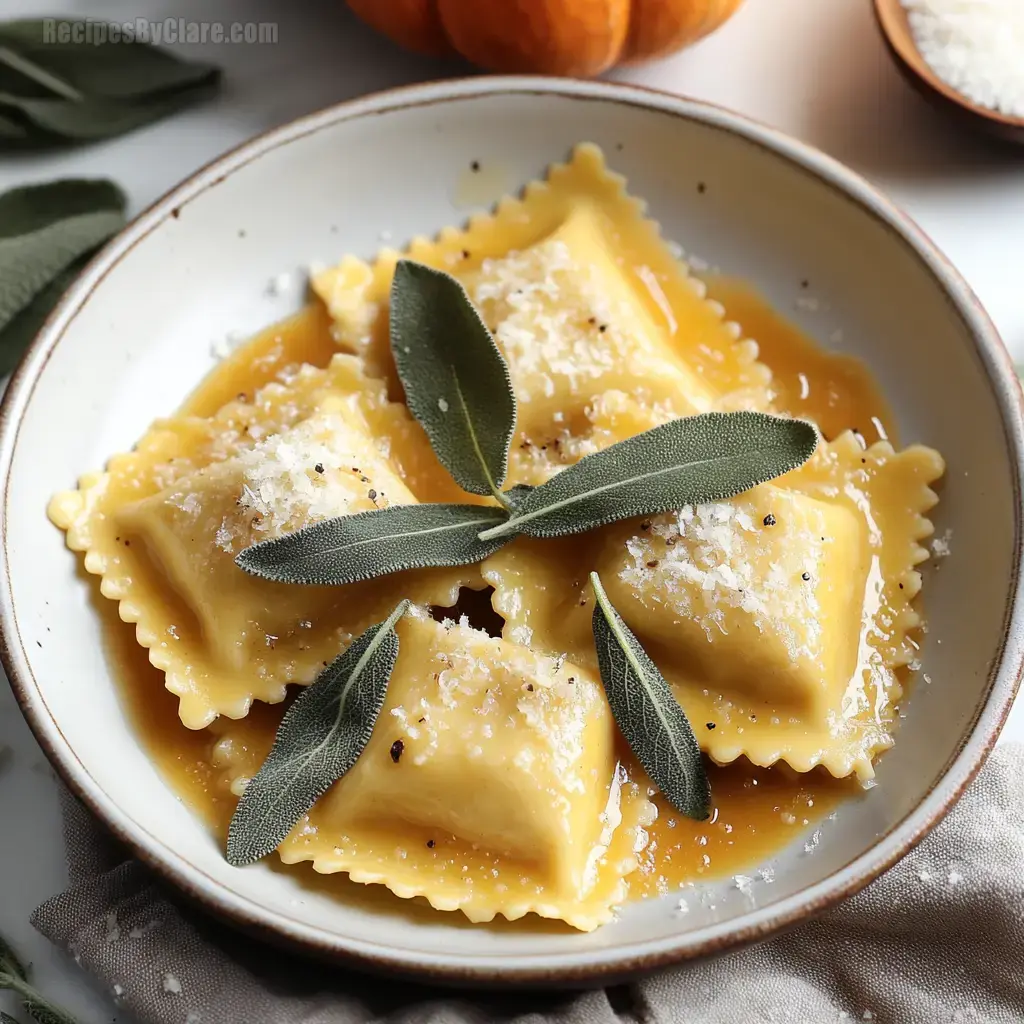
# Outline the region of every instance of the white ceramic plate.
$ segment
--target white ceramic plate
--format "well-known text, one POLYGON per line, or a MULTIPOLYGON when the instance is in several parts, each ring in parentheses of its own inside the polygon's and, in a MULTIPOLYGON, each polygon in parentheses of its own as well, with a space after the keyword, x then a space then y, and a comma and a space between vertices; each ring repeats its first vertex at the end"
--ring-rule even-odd
POLYGON ((385 93, 318 113, 261 137, 204 169, 141 216, 95 260, 49 322, 6 393, 1 454, 4 508, 0 610, 7 670, 32 729, 60 772, 103 820, 161 873, 219 914, 323 954, 453 980, 554 983, 618 975, 763 937, 853 892, 906 852, 946 811, 981 763, 1008 711, 1021 669, 1021 395, 1006 351, 964 283, 917 228, 854 174, 814 151, 720 109, 623 86, 530 79, 477 78, 385 93), (585 936, 532 920, 485 928, 387 896, 336 902, 302 886, 302 872, 229 868, 217 843, 162 782, 126 721, 106 663, 90 587, 44 513, 49 496, 138 439, 154 416, 172 410, 212 364, 211 345, 231 331, 257 329, 297 307, 301 294, 269 296, 265 285, 274 276, 353 251, 363 255, 466 218, 463 201, 487 202, 537 176, 583 139, 599 143, 674 240, 758 286, 783 310, 792 310, 801 279, 808 278, 822 308, 795 314, 820 339, 842 336, 842 347, 868 361, 895 409, 903 439, 937 446, 949 461, 936 527, 953 530, 952 555, 925 580, 929 631, 922 658, 932 684, 914 689, 895 749, 880 762, 877 788, 841 809, 808 856, 803 835, 774 862, 774 882, 756 884, 749 894, 722 882, 681 917, 672 898, 627 906, 618 921, 585 936))

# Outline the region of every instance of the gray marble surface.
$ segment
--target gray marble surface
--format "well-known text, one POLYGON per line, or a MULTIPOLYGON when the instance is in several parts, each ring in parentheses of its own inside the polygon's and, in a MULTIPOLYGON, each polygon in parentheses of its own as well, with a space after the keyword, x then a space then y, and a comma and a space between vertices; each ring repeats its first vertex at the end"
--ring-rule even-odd
MULTIPOLYGON (((1024 360, 1024 305, 1019 280, 1024 254, 1024 151, 1000 150, 953 129, 918 98, 897 75, 875 30, 867 0, 748 0, 739 15, 718 34, 693 49, 659 63, 614 73, 614 77, 714 101, 769 123, 819 147, 864 173, 894 196, 959 266, 995 319, 1014 355, 1024 360)), ((462 65, 405 56, 358 24, 338 0, 63 0, 63 13, 92 17, 277 22, 278 42, 272 45, 182 46, 181 50, 216 62, 226 70, 225 88, 212 103, 125 138, 62 154, 0 158, 0 188, 65 175, 106 175, 121 182, 135 213, 200 165, 253 135, 316 108, 382 88, 472 71, 462 65)), ((40 987, 89 1022, 131 1021, 117 1009, 112 993, 94 988, 69 957, 50 948, 27 924, 31 909, 66 883, 56 791, 52 773, 26 727, 6 686, 0 686, 0 929, 32 963, 40 987)), ((0 19, 35 14, 29 0, 0 0, 0 19)), ((1019 702, 1003 736, 1024 740, 1024 710, 1019 702)), ((14 1002, 0 992, 0 1009, 14 1010, 14 1002)))

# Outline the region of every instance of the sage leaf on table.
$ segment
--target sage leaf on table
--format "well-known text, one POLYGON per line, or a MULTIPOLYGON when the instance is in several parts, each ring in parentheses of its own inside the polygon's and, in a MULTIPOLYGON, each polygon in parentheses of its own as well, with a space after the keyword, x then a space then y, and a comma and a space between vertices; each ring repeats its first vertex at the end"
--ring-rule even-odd
POLYGON ((755 412, 707 413, 670 421, 579 460, 524 497, 505 522, 481 532, 480 540, 523 534, 538 537, 556 537, 587 531, 621 519, 670 511, 688 505, 725 500, 798 467, 812 455, 819 435, 808 422, 755 412))
POLYGON ((76 1019, 60 1008, 40 997, 23 997, 22 1006, 36 1024, 77 1024, 76 1019))
POLYGON ((235 562, 248 573, 270 580, 294 584, 333 585, 346 584, 416 568, 465 565, 479 562, 502 547, 507 540, 481 541, 478 536, 482 530, 505 521, 507 512, 494 506, 448 504, 417 504, 392 506, 319 522, 280 538, 263 541, 240 552, 235 562))
MULTIPOLYGON (((65 1011, 48 1000, 29 982, 27 970, 8 944, 0 936, 0 990, 11 990, 21 1001, 23 1008, 37 1024, 76 1024, 75 1019, 65 1011)), ((0 1024, 7 1024, 15 1019, 5 1014, 0 1014, 0 1024)))
POLYGON ((271 751, 256 775, 249 782, 230 823, 227 844, 227 860, 240 867, 257 861, 278 847, 295 825, 332 784, 352 768, 366 746, 385 699, 389 679, 400 650, 395 627, 410 605, 403 599, 385 621, 369 628, 326 668, 296 700, 281 721, 271 751))
POLYGON ((596 598, 592 625, 600 673, 612 713, 625 739, 652 781, 679 812, 697 820, 707 819, 710 809, 710 786, 696 739, 683 710, 661 673, 610 602, 597 573, 592 571, 590 578, 596 598))
POLYGON ((55 27, 53 19, 20 20, 0 23, 0 115, 5 123, 0 128, 0 145, 45 147, 70 142, 94 140, 116 136, 159 119, 211 95, 219 83, 220 71, 212 65, 188 61, 146 42, 126 40, 120 26, 63 18, 55 27), (67 33, 67 39, 52 36, 55 28, 67 33))
POLYGON ((13 950, 0 935, 0 975, 6 975, 18 978, 23 980, 27 978, 27 970, 13 950))
POLYGON ((505 504, 500 488, 506 476, 509 449, 516 425, 516 402, 507 365, 490 333, 461 284, 450 275, 414 262, 401 259, 396 266, 390 298, 390 336, 392 352, 410 411, 424 429, 439 460, 463 489, 473 494, 492 495, 505 504))
POLYGON ((107 180, 69 179, 14 189, 0 195, 0 373, 11 369, 51 309, 92 254, 124 224, 125 196, 115 184, 107 180))
POLYGON ((33 340, 60 299, 88 263, 94 253, 88 252, 61 272, 0 330, 0 377, 10 373, 33 340))

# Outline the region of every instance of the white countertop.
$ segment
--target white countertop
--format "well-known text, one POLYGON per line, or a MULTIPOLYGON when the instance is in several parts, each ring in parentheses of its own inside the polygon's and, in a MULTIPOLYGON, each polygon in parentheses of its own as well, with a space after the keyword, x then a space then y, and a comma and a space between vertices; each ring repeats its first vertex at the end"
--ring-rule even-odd
MULTIPOLYGON (((749 0, 726 28, 694 49, 657 64, 616 72, 613 77, 713 101, 774 125, 846 162, 884 188, 915 218, 962 271, 992 315, 1015 357, 1024 360, 1024 299, 1020 282, 1024 253, 1024 149, 999 149, 979 138, 962 134, 929 108, 898 76, 876 31, 868 0, 749 0)), ((109 176, 125 186, 134 214, 203 163, 257 133, 309 111, 374 90, 468 71, 466 67, 407 56, 354 21, 341 0, 133 0, 62 0, 64 13, 95 17, 278 22, 277 44, 182 47, 182 51, 214 61, 225 69, 224 90, 214 102, 122 139, 46 157, 0 157, 0 189, 65 175, 109 176)), ((89 1022, 128 1021, 108 993, 96 991, 68 957, 52 949, 27 923, 32 908, 67 882, 53 775, 26 727, 7 688, 0 685, 0 749, 10 748, 0 764, 0 931, 33 963, 39 987, 89 1022)), ((31 16, 34 5, 26 0, 0 0, 0 19, 31 16)), ((1019 701, 1003 736, 1024 741, 1024 705, 1019 701)), ((16 1009, 6 994, 0 993, 0 1009, 16 1009)))

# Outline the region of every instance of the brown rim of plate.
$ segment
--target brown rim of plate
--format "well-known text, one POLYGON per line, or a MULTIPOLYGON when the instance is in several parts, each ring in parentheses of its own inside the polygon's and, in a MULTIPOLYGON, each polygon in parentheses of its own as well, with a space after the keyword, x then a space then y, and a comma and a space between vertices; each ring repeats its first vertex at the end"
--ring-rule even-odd
POLYGON ((953 114, 957 121, 976 130, 980 129, 1005 141, 1024 143, 1024 118, 1004 113, 975 103, 943 80, 935 73, 921 54, 912 35, 906 10, 900 0, 874 0, 873 6, 876 20, 885 43, 897 66, 907 80, 925 99, 945 112, 953 114))
MULTIPOLYGON (((57 727, 35 682, 11 597, 6 515, 0 519, 4 590, 0 590, 0 658, 22 711, 39 744, 65 783, 135 856, 205 909, 248 933, 321 959, 340 961, 365 970, 397 974, 450 985, 501 986, 515 984, 568 987, 611 983, 681 961, 717 954, 762 940, 820 913, 857 892, 913 849, 956 803, 993 748, 1024 676, 1024 650, 1006 648, 1016 601, 1008 601, 1002 643, 992 663, 986 694, 959 746, 913 810, 865 851, 810 888, 818 891, 808 899, 806 889, 765 908, 761 920, 736 927, 724 926, 699 941, 664 940, 659 950, 614 956, 590 965, 566 964, 561 955, 544 957, 544 965, 524 966, 430 964, 404 957, 385 946, 352 950, 340 940, 301 934, 302 926, 288 919, 269 923, 267 912, 252 900, 231 894, 133 822, 120 822, 117 804, 97 787, 57 727), (838 879, 856 863, 852 878, 838 879)), ((1012 361, 992 321, 963 278, 914 221, 856 173, 812 147, 724 107, 641 86, 529 76, 493 76, 445 80, 395 88, 337 104, 265 132, 209 162, 138 215, 94 257, 51 313, 16 369, 0 405, 0 471, 6 508, 10 483, 10 467, 21 423, 38 379, 71 322, 103 279, 138 243, 169 218, 177 218, 189 202, 267 152, 344 121, 494 95, 557 95, 580 102, 612 102, 680 117, 735 135, 785 161, 862 207, 904 244, 935 278, 973 338, 1000 407, 1006 445, 1015 467, 1015 552, 1012 596, 1020 592, 1022 537, 1021 467, 1024 462, 1024 397, 1012 361)))

